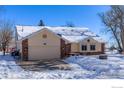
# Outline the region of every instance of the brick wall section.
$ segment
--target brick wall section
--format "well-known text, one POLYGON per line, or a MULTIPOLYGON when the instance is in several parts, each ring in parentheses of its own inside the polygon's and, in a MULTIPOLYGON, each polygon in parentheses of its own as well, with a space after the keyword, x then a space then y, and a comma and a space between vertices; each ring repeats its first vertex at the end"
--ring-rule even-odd
POLYGON ((83 52, 85 53, 79 53, 82 55, 95 55, 104 54, 101 52, 85 52, 87 53, 83 52))
POLYGON ((95 55, 104 54, 101 52, 74 52, 69 55, 95 55))
POLYGON ((27 61, 28 61, 28 39, 26 39, 22 41, 22 60, 27 61))
POLYGON ((70 43, 65 45, 66 49, 66 56, 68 56, 71 52, 71 44, 70 43))
POLYGON ((65 44, 65 42, 62 38, 60 44, 61 42, 60 47, 61 45, 60 49, 61 47, 60 51, 61 49, 60 53, 61 51, 61 58, 63 58, 69 55, 71 51, 71 44, 65 44))
POLYGON ((101 46, 101 51, 103 55, 105 51, 105 43, 102 43, 101 46))
POLYGON ((60 55, 61 53, 61 58, 65 57, 66 56, 65 49, 65 41, 62 39, 60 39, 60 53, 61 51, 60 55))

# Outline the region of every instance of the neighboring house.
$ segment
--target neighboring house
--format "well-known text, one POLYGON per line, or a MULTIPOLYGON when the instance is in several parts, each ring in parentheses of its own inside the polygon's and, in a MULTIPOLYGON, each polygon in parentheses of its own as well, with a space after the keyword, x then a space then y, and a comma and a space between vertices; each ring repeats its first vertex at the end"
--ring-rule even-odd
POLYGON ((100 54, 104 53, 104 48, 105 42, 97 35, 90 31, 89 30, 88 28, 72 27, 59 27, 35 26, 16 26, 16 47, 20 50, 21 54, 23 60, 34 60, 49 59, 58 58, 62 58, 71 54, 76 54, 89 55, 93 55, 100 54))
POLYGON ((13 50, 11 49, 15 49, 16 45, 15 44, 15 38, 13 38, 10 42, 8 48, 7 46, 7 51, 10 52, 13 50))
MULTIPOLYGON (((13 38, 9 43, 8 47, 7 45, 6 48, 6 52, 8 53, 9 52, 10 53, 12 49, 15 49, 15 39, 13 38)), ((0 51, 2 51, 2 45, 0 45, 0 51)))

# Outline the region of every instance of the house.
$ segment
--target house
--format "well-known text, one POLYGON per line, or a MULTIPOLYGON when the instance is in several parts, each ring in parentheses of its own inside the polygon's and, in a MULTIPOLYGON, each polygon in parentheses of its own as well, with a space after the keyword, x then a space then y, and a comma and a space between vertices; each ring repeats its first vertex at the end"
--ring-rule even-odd
POLYGON ((100 54, 104 53, 104 48, 105 42, 99 36, 92 32, 87 28, 75 27, 57 27, 39 26, 21 26, 17 25, 16 28, 15 38, 16 40, 16 48, 20 50, 21 54, 23 60, 36 60, 47 59, 62 58, 71 54, 76 54, 89 55, 93 55, 100 54))
POLYGON ((15 38, 14 38, 9 42, 9 46, 7 48, 7 52, 9 52, 9 53, 13 50, 15 50, 15 46, 16 48, 15 43, 15 38))

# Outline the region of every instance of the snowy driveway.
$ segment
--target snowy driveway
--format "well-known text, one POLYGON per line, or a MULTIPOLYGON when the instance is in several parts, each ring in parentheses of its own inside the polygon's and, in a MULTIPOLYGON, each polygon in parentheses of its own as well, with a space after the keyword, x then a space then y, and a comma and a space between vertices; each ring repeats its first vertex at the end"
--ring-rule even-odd
POLYGON ((0 78, 3 79, 73 79, 86 78, 90 75, 95 73, 94 72, 85 70, 82 70, 82 68, 76 64, 71 64, 70 62, 70 67, 73 69, 69 70, 45 70, 38 72, 40 71, 26 71, 16 64, 15 60, 9 55, 3 56, 2 55, 0 52, 0 78))
POLYGON ((51 70, 69 70, 73 69, 70 64, 69 64, 65 62, 60 59, 49 59, 45 60, 33 61, 17 61, 16 63, 20 66, 27 71, 36 71, 51 70))
POLYGON ((71 69, 61 70, 52 70, 30 71, 22 69, 21 67, 17 65, 15 61, 10 55, 2 56, 1 52, 0 54, 0 78, 3 79, 124 79, 124 56, 120 55, 109 55, 108 59, 106 60, 100 60, 97 58, 93 57, 79 56, 77 57, 73 56, 68 58, 63 61, 67 62, 70 65, 71 69))

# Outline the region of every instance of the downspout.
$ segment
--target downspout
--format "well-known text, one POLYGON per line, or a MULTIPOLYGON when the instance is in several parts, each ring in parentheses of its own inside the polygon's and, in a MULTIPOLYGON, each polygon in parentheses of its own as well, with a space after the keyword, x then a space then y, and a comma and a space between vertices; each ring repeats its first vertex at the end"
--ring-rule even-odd
POLYGON ((18 36, 16 26, 15 29, 15 47, 17 51, 17 46, 18 36))

